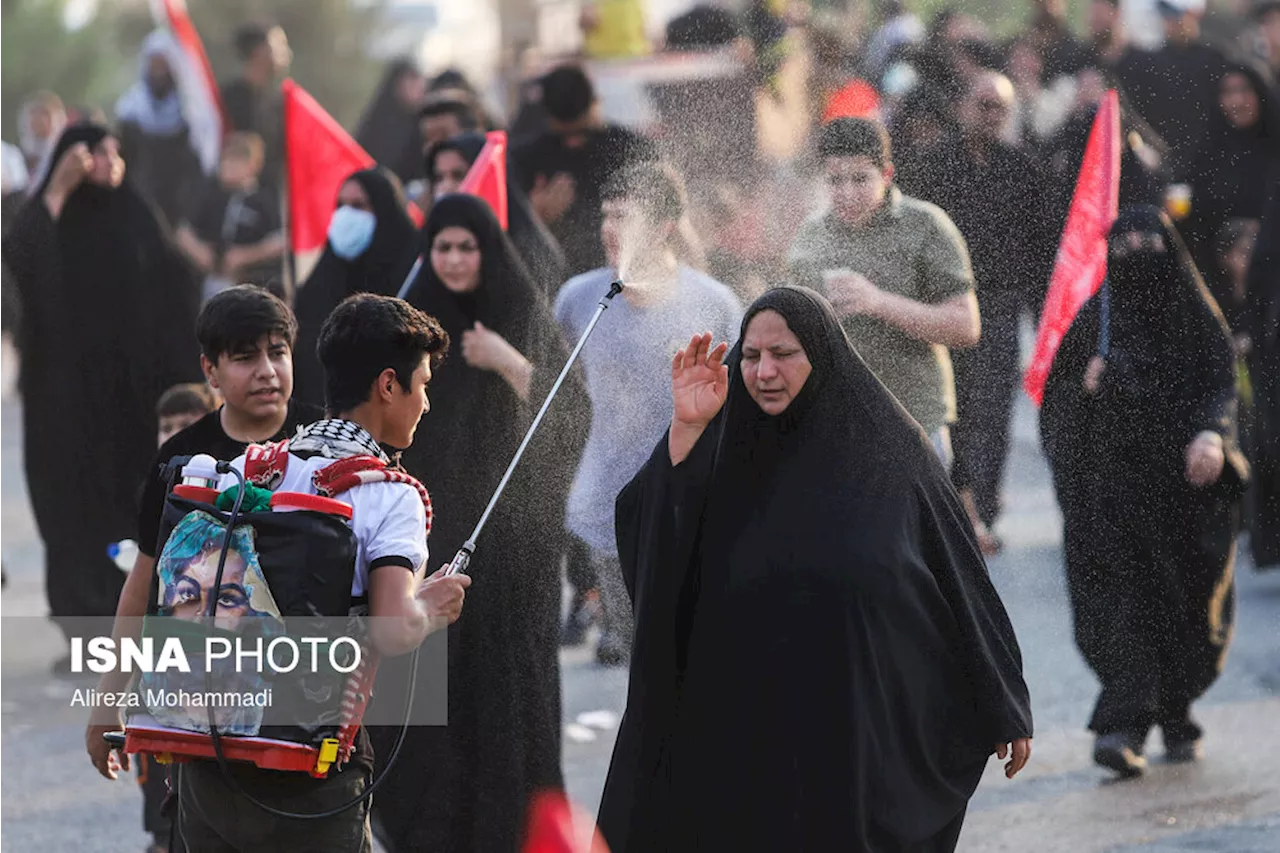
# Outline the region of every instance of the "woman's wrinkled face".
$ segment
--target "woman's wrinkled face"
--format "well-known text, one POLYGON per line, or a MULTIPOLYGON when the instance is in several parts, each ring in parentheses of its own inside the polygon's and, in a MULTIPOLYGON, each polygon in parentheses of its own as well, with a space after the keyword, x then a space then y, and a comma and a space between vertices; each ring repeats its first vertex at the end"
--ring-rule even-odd
POLYGON ((1232 127, 1238 130, 1244 130, 1252 127, 1259 121, 1261 110, 1259 95, 1246 75, 1239 73, 1229 73, 1223 77, 1220 87, 1219 104, 1223 114, 1232 127))
POLYGON ((430 177, 435 198, 439 198, 444 195, 458 192, 461 185, 470 169, 470 165, 459 152, 452 150, 441 151, 435 158, 430 177))
POLYGON ((772 310, 763 310, 752 318, 743 337, 741 366, 744 382, 751 397, 765 414, 776 416, 784 412, 801 391, 812 371, 812 366, 799 340, 790 329, 782 315, 772 310))
POLYGON ((476 236, 467 229, 457 226, 451 226, 441 230, 434 238, 431 249, 431 263, 436 274, 450 291, 456 293, 467 293, 475 291, 479 287, 481 268, 481 254, 476 236))

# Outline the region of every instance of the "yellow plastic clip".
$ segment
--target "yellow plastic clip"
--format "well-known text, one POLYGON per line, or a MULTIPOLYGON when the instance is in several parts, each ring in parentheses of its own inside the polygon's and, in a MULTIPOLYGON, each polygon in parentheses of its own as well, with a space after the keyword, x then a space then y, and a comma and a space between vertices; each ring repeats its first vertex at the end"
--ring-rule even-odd
POLYGON ((325 738, 320 745, 316 765, 313 775, 318 776, 322 776, 326 774, 333 763, 337 760, 339 752, 339 740, 332 738, 325 738))
POLYGON ((173 763, 173 757, 171 752, 162 752, 153 755, 154 759, 158 764, 165 765, 173 763))

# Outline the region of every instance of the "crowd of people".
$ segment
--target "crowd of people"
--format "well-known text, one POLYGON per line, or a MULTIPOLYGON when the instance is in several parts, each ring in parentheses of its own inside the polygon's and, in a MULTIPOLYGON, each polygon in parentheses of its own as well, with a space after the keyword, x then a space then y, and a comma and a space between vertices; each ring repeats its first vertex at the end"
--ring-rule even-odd
MULTIPOLYGON (((1107 280, 1070 327, 1048 380, 1039 428, 1062 513, 1065 565, 1080 650, 1103 686, 1091 720, 1097 763, 1127 777, 1142 774, 1147 733, 1159 726, 1170 759, 1195 760, 1203 738, 1190 707, 1220 673, 1230 638, 1237 539, 1243 531, 1256 568, 1280 565, 1280 179, 1280 4, 1258 0, 1247 19, 1205 18, 1204 0, 1159 0, 1164 46, 1148 51, 1131 46, 1115 0, 1091 0, 1085 40, 1075 38, 1060 0, 1034 0, 1026 29, 1003 41, 970 16, 944 9, 927 26, 894 1, 864 40, 810 28, 779 39, 767 34, 787 20, 758 3, 744 19, 703 5, 670 22, 671 49, 718 49, 747 37, 746 74, 664 95, 659 136, 606 121, 589 73, 568 62, 527 85, 507 123, 457 71, 427 77, 409 60, 391 63, 354 136, 378 163, 341 183, 320 261, 293 288, 279 191, 284 167, 278 82, 290 55, 280 28, 245 26, 235 36, 242 69, 221 91, 229 125, 217 151, 204 145, 177 98, 173 39, 157 31, 141 46, 138 79, 108 116, 71 112, 50 92, 24 105, 21 146, 4 148, 4 319, 20 350, 26 466, 53 619, 145 613, 166 490, 156 463, 200 451, 227 460, 314 423, 347 423, 431 492, 433 561, 461 547, 610 282, 627 285, 571 371, 483 536, 462 614, 449 628, 449 726, 412 728, 389 771, 399 732, 370 729, 368 771, 388 774, 372 805, 387 850, 517 850, 534 793, 562 787, 559 646, 594 641, 601 666, 631 665, 630 697, 599 821, 612 850, 691 849, 711 839, 742 849, 781 849, 800 837, 866 850, 953 850, 979 770, 995 746, 1015 774, 1028 759, 1032 726, 1017 642, 981 558, 1001 552, 1002 487, 1026 324, 1038 321, 1094 116, 1109 88, 1121 102, 1120 214, 1107 241, 1107 280), (813 131, 796 159, 777 163, 755 149, 755 117, 703 111, 770 88, 780 54, 806 39, 814 47, 813 131), (340 383, 339 355, 359 357, 353 316, 419 341, 389 375, 405 389, 426 354, 430 414, 404 441, 378 412, 422 414, 377 372, 340 383), (509 128, 507 229, 483 200, 456 192, 492 129, 509 128), (810 748, 741 750, 754 731, 790 726, 805 708, 810 748), (135 538, 140 557, 126 580, 107 557, 108 543, 135 538), (880 761, 899 767, 884 798, 868 793, 880 761), (931 710, 908 727, 886 710, 905 701, 931 710), (817 644, 831 656, 798 668, 799 649, 817 644), (562 576, 574 591, 562 623, 562 576)), ((145 762, 155 850, 257 849, 215 839, 226 814, 191 813, 199 832, 170 834, 159 767, 145 762)), ((100 735, 120 721, 95 718, 86 747, 105 776, 119 769, 100 735)))

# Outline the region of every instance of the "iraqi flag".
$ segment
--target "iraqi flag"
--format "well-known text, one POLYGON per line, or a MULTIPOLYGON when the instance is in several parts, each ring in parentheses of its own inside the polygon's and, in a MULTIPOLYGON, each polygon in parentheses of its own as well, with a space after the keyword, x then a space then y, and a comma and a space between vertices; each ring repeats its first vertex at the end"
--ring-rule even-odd
POLYGON ((1120 167, 1120 120, 1117 93, 1110 89, 1101 101, 1090 133, 1048 290, 1031 363, 1024 377, 1024 389, 1037 406, 1042 402, 1044 386, 1062 340, 1081 307, 1099 288, 1105 276, 1108 233, 1117 216, 1120 167))
POLYGON ((197 155, 206 174, 212 174, 217 170, 222 141, 227 124, 216 79, 200 38, 188 14, 185 0, 150 0, 151 11, 157 27, 169 35, 176 47, 177 61, 171 63, 182 102, 183 114, 188 126, 190 142, 197 155))

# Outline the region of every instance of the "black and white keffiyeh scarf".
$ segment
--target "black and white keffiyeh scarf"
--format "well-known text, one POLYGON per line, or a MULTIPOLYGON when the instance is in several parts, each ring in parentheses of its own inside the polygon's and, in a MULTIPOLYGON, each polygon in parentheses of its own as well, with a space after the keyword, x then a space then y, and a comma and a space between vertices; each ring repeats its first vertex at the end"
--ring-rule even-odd
POLYGON ((372 456, 387 464, 392 464, 392 459, 363 426, 350 420, 331 418, 300 427, 288 443, 289 452, 302 458, 318 456, 337 460, 353 456, 372 456))

